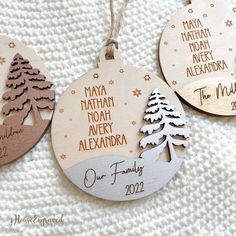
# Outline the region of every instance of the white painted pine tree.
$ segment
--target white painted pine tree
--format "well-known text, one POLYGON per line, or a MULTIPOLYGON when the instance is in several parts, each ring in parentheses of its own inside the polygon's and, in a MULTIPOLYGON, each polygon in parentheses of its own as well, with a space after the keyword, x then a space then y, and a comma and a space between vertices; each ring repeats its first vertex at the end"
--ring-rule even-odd
POLYGON ((174 146, 187 146, 188 144, 189 130, 185 127, 186 123, 186 120, 181 118, 181 114, 176 110, 176 107, 170 105, 164 96, 160 94, 159 90, 156 88, 152 93, 149 99, 148 106, 145 112, 144 120, 150 123, 142 127, 140 131, 148 135, 140 140, 140 147, 144 148, 149 147, 151 149, 146 149, 141 153, 140 158, 151 158, 158 159, 166 146, 169 150, 170 156, 170 160, 173 161, 178 158, 175 151, 174 146))

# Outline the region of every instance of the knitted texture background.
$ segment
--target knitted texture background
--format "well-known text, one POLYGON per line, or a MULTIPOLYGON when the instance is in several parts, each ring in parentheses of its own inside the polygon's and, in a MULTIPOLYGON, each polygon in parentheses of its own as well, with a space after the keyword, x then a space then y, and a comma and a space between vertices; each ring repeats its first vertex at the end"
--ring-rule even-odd
MULTIPOLYGON (((10 164, 0 168, 0 235, 8 236, 26 236, 30 235, 45 236, 74 235, 89 236, 94 235, 108 236, 112 235, 123 236, 149 235, 166 236, 232 236, 236 234, 236 118, 221 118, 208 116, 197 112, 184 105, 192 132, 191 144, 187 151, 183 168, 168 185, 160 191, 146 198, 131 202, 117 203, 100 200, 86 194, 78 189, 66 179, 54 157, 50 140, 50 130, 46 134, 33 150, 20 159, 10 164), (64 215, 64 223, 45 226, 22 223, 10 227, 10 220, 16 213, 22 216, 32 216, 36 215, 48 217, 64 215)), ((98 54, 106 39, 110 25, 109 0, 31 0, 16 1, 0 0, 0 33, 17 39, 34 49, 44 61, 54 81, 58 100, 70 83, 84 73, 95 67, 98 54)), ((125 13, 124 24, 119 37, 120 51, 125 64, 134 65, 152 71, 161 77, 160 68, 158 62, 157 46, 162 30, 175 11, 188 3, 184 0, 131 0, 125 13)))

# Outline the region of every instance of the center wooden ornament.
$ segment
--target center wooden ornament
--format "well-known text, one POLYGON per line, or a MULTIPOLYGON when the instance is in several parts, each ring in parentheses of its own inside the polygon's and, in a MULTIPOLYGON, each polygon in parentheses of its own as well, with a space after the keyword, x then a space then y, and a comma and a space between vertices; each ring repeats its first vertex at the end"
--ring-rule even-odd
POLYGON ((109 200, 120 201, 142 198, 160 189, 173 177, 180 167, 183 161, 181 156, 188 141, 189 132, 185 127, 186 122, 182 106, 175 94, 164 82, 153 74, 144 70, 129 66, 124 66, 116 50, 113 60, 105 60, 105 48, 100 55, 100 61, 97 69, 92 70, 79 78, 68 88, 58 103, 52 123, 52 142, 57 159, 67 177, 76 185, 84 191, 97 197, 109 200))
POLYGON ((172 88, 175 91, 188 103, 198 109, 205 112, 217 115, 227 116, 236 115, 236 86, 235 67, 236 45, 236 5, 224 0, 194 0, 191 4, 180 10, 176 14, 167 25, 162 35, 160 43, 159 51, 161 67, 166 80, 172 88))

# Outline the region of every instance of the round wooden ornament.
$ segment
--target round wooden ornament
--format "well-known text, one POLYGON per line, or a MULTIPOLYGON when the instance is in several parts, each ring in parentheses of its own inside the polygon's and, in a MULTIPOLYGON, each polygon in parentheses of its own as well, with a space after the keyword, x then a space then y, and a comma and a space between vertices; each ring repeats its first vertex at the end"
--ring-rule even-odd
POLYGON ((65 174, 73 183, 86 192, 97 197, 109 200, 118 201, 132 200, 144 197, 160 189, 173 177, 180 167, 183 161, 181 157, 184 149, 188 142, 189 130, 185 127, 186 121, 182 106, 175 94, 163 81, 150 72, 130 66, 124 66, 116 49, 114 53, 114 60, 105 60, 106 49, 103 49, 100 57, 100 61, 97 68, 88 72, 70 85, 61 98, 56 108, 52 124, 52 143, 56 157, 65 174))
POLYGON ((0 132, 0 165, 6 164, 20 157, 28 151, 38 142, 49 126, 54 107, 54 92, 52 89, 53 84, 50 80, 49 74, 42 61, 33 50, 27 47, 18 41, 7 37, 0 36, 0 73, 1 75, 0 86, 2 97, 0 102, 1 108, 1 113, 0 117, 1 121, 0 132))
POLYGON ((236 39, 236 5, 231 4, 230 1, 220 0, 194 0, 191 4, 178 11, 168 24, 164 30, 160 41, 159 52, 161 67, 165 78, 168 83, 187 103, 200 110, 212 114, 226 116, 236 115, 236 80, 235 73, 236 39))

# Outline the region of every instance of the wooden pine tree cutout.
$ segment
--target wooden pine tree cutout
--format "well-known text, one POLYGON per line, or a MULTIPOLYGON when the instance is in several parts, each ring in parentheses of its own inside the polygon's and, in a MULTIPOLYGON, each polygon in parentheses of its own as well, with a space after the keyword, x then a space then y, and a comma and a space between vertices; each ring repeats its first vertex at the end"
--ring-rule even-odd
POLYGON ((2 123, 5 125, 22 125, 25 119, 32 110, 34 120, 34 124, 40 124, 43 120, 38 109, 47 109, 54 110, 54 91, 49 89, 54 85, 50 81, 46 81, 46 77, 40 73, 39 69, 35 69, 30 65, 28 60, 23 58, 18 52, 14 57, 10 67, 9 74, 5 85, 11 89, 3 94, 3 99, 9 101, 2 107, 2 113, 7 116, 2 123), (13 115, 9 116, 10 112, 13 115))
POLYGON ((187 125, 186 124, 186 120, 182 119, 180 114, 174 106, 169 105, 165 97, 161 94, 157 88, 152 92, 152 93, 149 99, 148 106, 146 110, 146 115, 144 116, 144 120, 149 123, 141 128, 140 132, 149 135, 141 139, 140 143, 140 147, 145 148, 148 146, 156 146, 149 149, 143 151, 140 156, 142 158, 151 158, 158 159, 166 146, 169 150, 170 160, 173 161, 178 158, 175 151, 174 146, 187 146, 188 144, 189 130, 183 126, 187 125))

